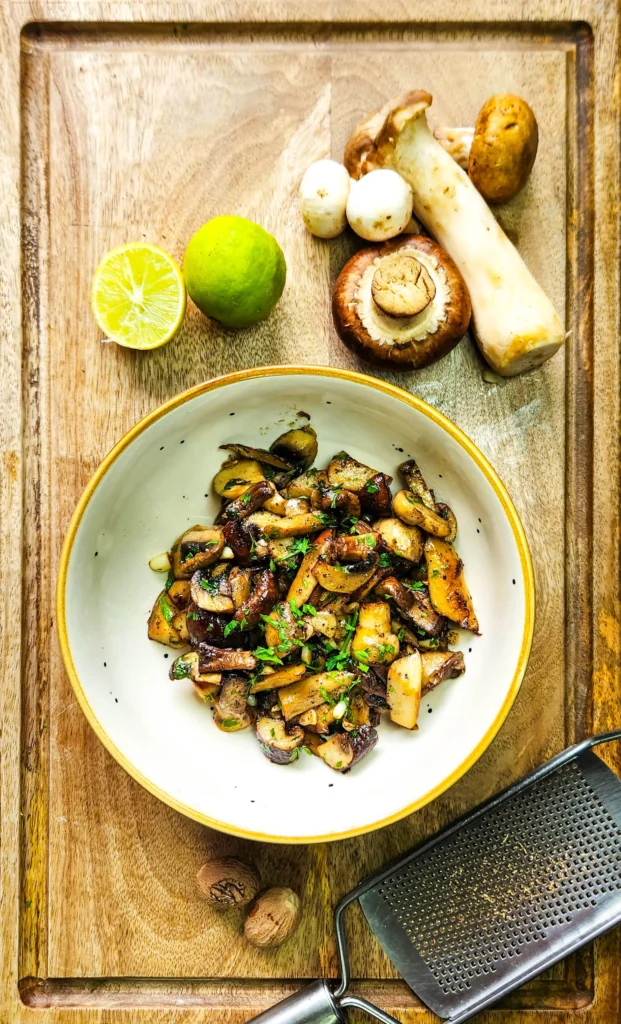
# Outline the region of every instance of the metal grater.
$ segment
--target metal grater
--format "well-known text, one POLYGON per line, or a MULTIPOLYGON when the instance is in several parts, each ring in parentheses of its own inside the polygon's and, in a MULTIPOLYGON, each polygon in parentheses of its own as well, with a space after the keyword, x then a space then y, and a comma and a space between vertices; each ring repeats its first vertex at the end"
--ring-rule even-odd
POLYGON ((453 1024, 462 1024, 505 995, 621 921, 621 781, 591 750, 596 745, 621 738, 621 729, 588 740, 570 748, 363 883, 340 902, 335 917, 342 982, 332 990, 326 981, 316 982, 253 1020, 267 1024, 338 1024, 346 1021, 347 1007, 361 1009, 386 1024, 398 1024, 393 1017, 359 997, 347 994, 350 978, 343 912, 358 899, 373 933, 403 978, 432 1011, 453 1024))

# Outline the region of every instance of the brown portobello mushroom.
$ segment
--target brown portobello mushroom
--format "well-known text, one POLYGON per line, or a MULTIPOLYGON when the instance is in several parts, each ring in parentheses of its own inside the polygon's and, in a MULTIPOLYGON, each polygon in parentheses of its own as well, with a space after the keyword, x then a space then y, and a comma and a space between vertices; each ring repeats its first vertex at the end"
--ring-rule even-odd
POLYGON ((207 643, 201 643, 199 647, 199 670, 201 674, 216 672, 252 672, 256 667, 257 661, 254 655, 249 651, 231 648, 219 648, 207 643))
POLYGON ((400 370, 413 370, 432 364, 450 352, 466 333, 471 313, 470 295, 457 266, 443 249, 429 238, 418 235, 405 235, 382 245, 362 249, 347 262, 336 282, 333 297, 333 316, 337 332, 344 344, 368 363, 400 370))
POLYGON ((242 646, 247 643, 247 637, 238 630, 225 635, 225 631, 230 621, 229 615, 207 611, 192 602, 188 607, 186 613, 186 623, 190 642, 194 647, 205 642, 215 647, 229 647, 242 646))
POLYGON ((249 683, 245 677, 232 674, 223 681, 216 703, 214 719, 215 723, 222 731, 231 732, 240 731, 252 725, 254 721, 254 714, 253 709, 248 707, 247 702, 249 683))
POLYGON ((265 756, 275 764, 284 765, 293 763, 299 755, 299 749, 302 745, 304 740, 304 729, 295 725, 286 726, 283 720, 266 717, 259 717, 256 722, 256 737, 265 756))
POLYGON ((307 470, 315 460, 318 449, 318 445, 316 432, 310 425, 289 430, 278 437, 270 447, 270 453, 281 456, 288 462, 303 470, 307 470))

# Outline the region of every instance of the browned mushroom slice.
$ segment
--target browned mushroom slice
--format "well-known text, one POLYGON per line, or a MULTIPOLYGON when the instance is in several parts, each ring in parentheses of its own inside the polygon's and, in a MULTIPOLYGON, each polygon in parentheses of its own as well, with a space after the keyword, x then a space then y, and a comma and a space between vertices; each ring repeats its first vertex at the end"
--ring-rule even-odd
POLYGON ((267 538, 276 540, 305 535, 323 530, 325 526, 324 515, 312 512, 295 515, 280 517, 277 522, 271 523, 265 527, 265 534, 267 538))
POLYGON ((298 721, 309 732, 321 735, 327 735, 334 724, 336 720, 334 716, 333 709, 334 705, 327 703, 323 703, 316 707, 310 709, 299 716, 298 721))
POLYGON ((294 468, 294 463, 274 452, 235 443, 220 445, 220 449, 231 451, 241 459, 248 459, 272 466, 278 469, 289 471, 294 468))
POLYGON ((269 614, 278 600, 279 592, 275 577, 272 571, 264 570, 255 577, 254 586, 251 593, 242 605, 238 607, 233 616, 234 620, 243 624, 243 628, 251 628, 258 624, 262 616, 269 614))
POLYGON ((416 526, 428 533, 438 537, 446 537, 451 533, 452 527, 438 512, 433 511, 423 504, 421 499, 407 490, 403 489, 396 494, 393 500, 393 510, 396 516, 409 525, 416 526))
POLYGON ((347 771, 371 751, 377 743, 378 736, 376 730, 367 725, 363 725, 355 733, 338 733, 316 748, 316 753, 328 766, 343 773, 347 771))
POLYGON ((239 608, 248 598, 251 592, 252 586, 252 570, 246 567, 242 567, 234 565, 230 571, 228 580, 231 597, 234 608, 239 608))
POLYGON ((359 493, 360 504, 363 512, 379 516, 389 516, 391 512, 392 502, 392 496, 389 485, 391 479, 382 473, 377 473, 365 484, 359 493))
POLYGON ((269 674, 267 674, 253 683, 250 692, 254 694, 286 686, 304 677, 307 671, 307 666, 302 663, 297 663, 292 665, 288 665, 269 674))
POLYGON ((391 632, 391 619, 390 608, 386 601, 373 601, 360 606, 356 630, 351 645, 352 656, 357 659, 362 668, 375 663, 390 663, 399 655, 399 641, 397 635, 391 632))
POLYGON ((479 630, 478 622, 473 606, 472 599, 465 580, 463 563, 451 543, 436 537, 428 537, 425 543, 425 558, 427 563, 430 598, 435 610, 460 626, 478 634, 479 630))
POLYGON ((275 494, 276 490, 274 484, 267 480, 260 480, 246 489, 241 496, 230 503, 222 512, 222 518, 223 522, 237 521, 248 518, 259 509, 267 499, 275 494))
POLYGON ((411 654, 394 661, 389 670, 387 680, 387 699, 390 706, 390 719, 404 728, 415 729, 420 707, 422 684, 422 665, 420 652, 416 651, 411 654))
POLYGON ((234 611, 234 605, 230 593, 230 588, 227 571, 216 575, 211 573, 207 570, 199 569, 193 576, 191 582, 191 599, 200 608, 207 611, 218 613, 228 613, 234 611))
POLYGON ((172 680, 177 680, 185 678, 189 678, 194 682, 218 688, 222 681, 222 677, 220 673, 211 673, 201 674, 199 667, 199 656, 198 651, 193 650, 178 657, 173 663, 169 671, 169 678, 172 680))
POLYGON ((322 470, 318 470, 311 469, 296 477, 287 484, 286 491, 288 497, 303 497, 310 498, 313 493, 316 489, 325 487, 328 483, 327 473, 322 470))
POLYGON ((449 526, 450 531, 446 538, 448 542, 453 543, 457 536, 458 525, 455 515, 447 504, 440 502, 438 502, 436 506, 438 514, 445 519, 449 526))
POLYGON ((231 500, 238 497, 252 484, 266 478, 259 463, 253 460, 242 460, 230 460, 226 462, 215 476, 213 482, 215 491, 227 500, 231 500))
POLYGON ((380 713, 378 709, 368 704, 364 698, 362 692, 355 692, 351 698, 346 716, 342 720, 342 725, 345 730, 349 732, 358 729, 364 725, 375 727, 380 719, 380 713))
POLYGON ((408 490, 412 492, 415 496, 419 497, 425 506, 433 511, 437 509, 434 492, 427 485, 423 476, 415 460, 410 459, 400 465, 399 469, 405 480, 408 490))
POLYGON ((375 588, 375 592, 378 596, 392 598, 399 610, 414 622, 417 628, 432 636, 436 636, 443 629, 445 622, 444 618, 435 610, 422 584, 413 584, 414 589, 410 590, 404 584, 394 577, 389 577, 380 582, 375 588))
POLYGON ((190 636, 187 624, 187 609, 177 611, 173 618, 171 625, 177 630, 181 641, 185 644, 190 643, 190 636))
POLYGON ((395 517, 390 517, 378 521, 374 526, 387 548, 398 557, 403 558, 414 563, 419 563, 423 554, 423 533, 418 527, 405 524, 399 519, 395 517))
POLYGON ((176 580, 168 589, 168 594, 170 598, 178 608, 182 609, 186 608, 191 599, 191 584, 189 580, 176 580))
POLYGON ((248 727, 253 724, 254 718, 253 710, 247 706, 247 699, 249 687, 248 680, 241 676, 231 675, 223 682, 217 699, 214 720, 216 724, 222 731, 231 732, 239 731, 248 727))
POLYGON ((326 590, 339 593, 352 593, 365 583, 373 574, 378 564, 378 555, 371 550, 364 560, 346 565, 331 565, 322 558, 316 564, 313 573, 318 583, 326 590))
POLYGON ((199 670, 201 674, 213 672, 251 672, 256 668, 257 660, 251 652, 232 648, 219 648, 202 642, 199 646, 199 670))
POLYGON ((248 566, 255 551, 256 543, 255 533, 258 532, 252 525, 248 525, 246 521, 241 520, 224 523, 223 533, 226 545, 230 547, 233 552, 235 560, 242 566, 248 566))
POLYGON ((274 648, 281 657, 290 652, 291 648, 299 642, 307 640, 312 634, 312 629, 306 619, 294 615, 289 601, 277 604, 270 612, 268 618, 264 620, 265 626, 265 640, 268 648, 274 648))
POLYGON ((241 646, 246 642, 246 638, 237 631, 224 634, 229 625, 230 619, 228 615, 206 611, 192 602, 186 610, 186 621, 191 644, 197 646, 204 642, 214 646, 230 647, 241 646))
POLYGON ((376 549, 380 539, 378 534, 374 532, 369 532, 362 535, 350 534, 337 537, 334 544, 334 552, 337 560, 349 562, 365 560, 368 555, 376 549))
POLYGON ((183 642, 174 624, 174 619, 177 612, 176 606, 171 602, 167 593, 164 589, 156 599, 148 621, 148 638, 168 646, 175 647, 183 646, 183 642))
POLYGON ((256 724, 256 735, 260 746, 266 757, 274 763, 280 765, 289 764, 296 760, 304 740, 304 730, 297 725, 286 726, 284 721, 267 717, 258 717, 256 724))
POLYGON ((176 579, 189 579, 197 569, 203 568, 216 562, 220 558, 224 545, 224 536, 222 528, 218 526, 210 527, 204 527, 199 525, 192 528, 184 533, 171 549, 173 572, 176 579))
POLYGON ((444 652, 434 651, 425 651, 421 653, 422 669, 422 691, 423 695, 435 688, 438 684, 446 679, 455 678, 464 673, 465 669, 464 657, 462 653, 449 651, 444 652))
POLYGON ((447 253, 430 238, 420 235, 402 235, 396 240, 360 250, 346 263, 337 280, 333 296, 333 316, 338 335, 347 347, 371 364, 403 370, 417 369, 432 364, 449 353, 466 333, 471 313, 470 296, 459 269, 447 253))
POLYGON ((352 457, 344 450, 334 455, 327 469, 329 485, 334 488, 343 488, 358 494, 369 480, 376 476, 378 471, 359 462, 352 457))
POLYGON ((308 469, 316 458, 318 447, 316 431, 308 424, 306 427, 292 429, 280 435, 270 446, 270 452, 279 456, 283 456, 285 460, 299 466, 304 470, 308 469))
POLYGON ((361 515, 361 509, 360 500, 356 494, 344 488, 333 488, 329 487, 324 490, 317 490, 311 497, 311 501, 315 507, 319 508, 328 513, 335 511, 346 516, 357 518, 361 515))
POLYGON ((332 547, 334 535, 332 530, 328 529, 319 534, 315 539, 312 548, 303 558, 299 568, 292 582, 287 595, 287 604, 293 602, 299 608, 310 600, 312 594, 317 584, 317 580, 314 574, 314 570, 319 560, 323 556, 328 555, 332 547))
POLYGON ((331 696, 345 691, 353 682, 355 677, 352 673, 336 671, 331 671, 306 677, 278 691, 280 703, 285 719, 289 720, 298 716, 311 708, 319 706, 326 701, 326 694, 331 696))

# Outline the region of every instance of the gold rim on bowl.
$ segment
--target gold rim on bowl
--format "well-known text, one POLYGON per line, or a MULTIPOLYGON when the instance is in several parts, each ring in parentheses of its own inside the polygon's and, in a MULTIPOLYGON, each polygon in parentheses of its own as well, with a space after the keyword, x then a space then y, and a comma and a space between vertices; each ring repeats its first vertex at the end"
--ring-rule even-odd
POLYGON ((309 844, 356 837, 399 821, 431 802, 457 782, 479 759, 501 728, 517 696, 527 665, 533 638, 535 597, 533 566, 527 540, 521 521, 504 485, 487 459, 467 436, 444 415, 420 399, 393 385, 357 372, 321 366, 267 366, 227 374, 198 385, 172 398, 138 422, 113 448, 97 469, 80 498, 69 525, 61 553, 56 592, 57 631, 64 665, 79 705, 98 738, 119 764, 143 787, 167 805, 204 825, 229 834, 258 841, 287 844, 309 844), (199 395, 243 380, 280 375, 305 375, 335 377, 376 389, 413 408, 443 428, 470 456, 488 480, 501 504, 512 529, 519 553, 525 592, 525 623, 517 666, 504 702, 491 726, 465 760, 445 779, 421 798, 384 819, 339 833, 290 837, 253 832, 218 821, 189 807, 165 792, 143 775, 113 743, 96 716, 87 698, 75 668, 68 639, 65 607, 67 572, 75 538, 84 513, 100 482, 123 451, 155 421, 199 395))

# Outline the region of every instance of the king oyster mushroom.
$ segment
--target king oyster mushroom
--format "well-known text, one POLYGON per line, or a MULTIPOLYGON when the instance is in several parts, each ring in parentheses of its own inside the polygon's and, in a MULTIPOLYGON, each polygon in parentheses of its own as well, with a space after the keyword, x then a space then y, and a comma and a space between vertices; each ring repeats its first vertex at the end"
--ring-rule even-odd
POLYGON ((482 196, 469 178, 431 133, 425 114, 432 101, 431 94, 421 90, 414 90, 390 101, 382 110, 359 126, 348 145, 346 165, 354 177, 377 167, 390 167, 402 175, 412 187, 414 213, 452 257, 463 276, 471 296, 474 334, 484 357, 493 369, 502 376, 514 376, 540 366, 563 345, 567 334, 551 302, 497 222, 482 196), (358 175, 353 175, 353 165, 358 165, 358 175))
POLYGON ((361 250, 347 262, 336 282, 333 299, 333 315, 338 334, 347 347, 371 364, 405 370, 417 369, 431 364, 449 353, 466 333, 471 313, 470 297, 461 274, 448 254, 431 239, 420 235, 408 235, 380 246, 361 250))

